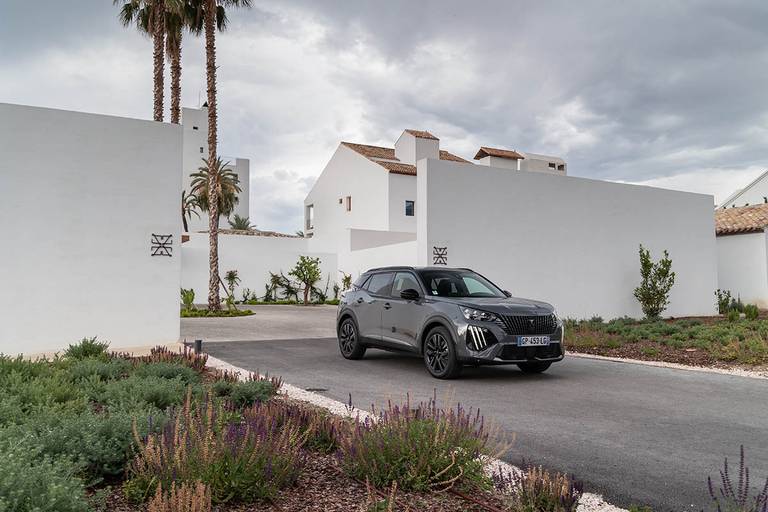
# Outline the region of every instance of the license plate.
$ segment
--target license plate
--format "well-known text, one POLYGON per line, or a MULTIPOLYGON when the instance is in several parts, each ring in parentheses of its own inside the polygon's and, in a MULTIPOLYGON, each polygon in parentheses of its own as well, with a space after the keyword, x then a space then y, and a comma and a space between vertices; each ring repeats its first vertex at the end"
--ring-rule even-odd
POLYGON ((517 336, 517 346, 546 346, 550 344, 550 336, 517 336))

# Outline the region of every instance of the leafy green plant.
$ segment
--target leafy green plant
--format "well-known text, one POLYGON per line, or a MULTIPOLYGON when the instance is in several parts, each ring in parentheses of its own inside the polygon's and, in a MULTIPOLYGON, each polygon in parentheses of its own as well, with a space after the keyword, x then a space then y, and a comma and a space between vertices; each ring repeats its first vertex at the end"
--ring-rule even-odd
POLYGON ((574 479, 558 473, 551 473, 539 466, 528 465, 519 472, 512 473, 500 471, 494 477, 495 486, 502 492, 505 499, 505 505, 509 510, 528 512, 573 512, 577 510, 579 500, 583 492, 583 483, 574 479))
POLYGON ((196 384, 200 382, 200 376, 198 372, 188 366, 175 362, 154 362, 147 364, 140 364, 135 370, 134 375, 138 377, 156 377, 166 379, 179 379, 185 384, 196 384))
POLYGON ((740 315, 739 311, 735 309, 732 309, 728 311, 727 318, 730 323, 736 322, 740 319, 740 315))
POLYGON ((241 216, 238 214, 234 214, 232 218, 228 219, 229 224, 231 229, 236 230, 249 231, 254 230, 255 226, 251 224, 249 217, 245 216, 245 217, 241 216))
POLYGON ((241 280, 238 274, 238 270, 229 270, 225 272, 224 280, 226 281, 230 297, 234 298, 235 287, 241 283, 241 280))
POLYGON ((183 310, 189 311, 195 309, 194 301, 195 299, 195 292, 193 288, 187 289, 181 288, 180 294, 181 296, 181 301, 183 306, 183 310))
POLYGON ((133 364, 128 360, 121 358, 113 358, 108 360, 96 359, 83 359, 76 362, 69 368, 69 372, 73 379, 80 380, 94 376, 101 380, 113 380, 126 375, 132 370, 133 364))
POLYGON ((169 379, 153 376, 144 377, 133 375, 127 378, 106 383, 102 389, 94 391, 94 401, 124 410, 141 410, 150 405, 162 410, 174 405, 178 405, 183 402, 185 393, 186 385, 180 378, 169 379))
POLYGON ((731 298, 731 302, 728 309, 733 310, 743 314, 744 311, 744 305, 740 297, 740 296, 736 298, 731 298))
POLYGON ((451 410, 439 409, 433 399, 413 407, 409 403, 399 406, 390 404, 387 409, 378 414, 378 421, 367 420, 359 424, 340 440, 339 456, 342 467, 349 475, 362 480, 368 479, 373 485, 380 488, 396 481, 401 489, 422 491, 446 489, 460 481, 467 481, 485 488, 489 483, 479 456, 490 452, 489 434, 480 415, 459 406, 451 410))
POLYGON ((78 343, 74 344, 70 344, 64 354, 65 357, 73 359, 79 359, 103 357, 107 355, 109 344, 108 342, 99 342, 95 336, 90 338, 84 338, 78 343))
POLYGON ((669 304, 669 293, 675 281, 675 272, 671 270, 672 262, 667 251, 663 250, 663 258, 654 264, 649 251, 641 245, 639 250, 641 269, 641 284, 634 291, 634 295, 640 303, 646 318, 653 319, 658 318, 669 304))
POLYGON ((724 316, 728 312, 731 302, 732 298, 730 290, 725 290, 717 289, 715 293, 718 309, 718 313, 724 316))
POLYGON ((274 386, 270 381, 262 380, 252 380, 248 381, 233 383, 227 395, 234 405, 241 407, 247 407, 259 402, 265 402, 276 394, 277 391, 274 386))
POLYGON ((759 310, 757 306, 753 304, 749 304, 744 306, 744 310, 745 316, 747 320, 757 320, 759 316, 759 310))
POLYGON ((87 512, 89 508, 82 483, 74 474, 76 469, 68 459, 55 459, 42 455, 39 448, 29 445, 22 440, 10 441, 4 446, 0 446, 0 510, 18 512, 87 512))
POLYGON ((309 304, 310 294, 313 287, 321 278, 320 262, 320 258, 315 258, 301 255, 293 269, 290 270, 288 274, 296 279, 303 287, 303 301, 305 305, 309 304))
POLYGON ((230 309, 216 310, 203 309, 187 310, 181 310, 181 318, 220 317, 231 317, 248 316, 253 314, 253 311, 234 308, 228 308, 230 309))
POLYGON ((721 485, 716 492, 712 477, 708 477, 708 490, 714 509, 718 512, 766 512, 768 508, 768 478, 766 478, 765 484, 757 494, 753 495, 750 487, 749 470, 746 466, 743 444, 740 448, 740 458, 737 479, 734 483, 726 457, 723 468, 719 472, 721 485))
POLYGON ((343 291, 344 291, 348 290, 352 288, 352 275, 346 273, 342 271, 340 271, 342 274, 342 278, 341 287, 343 291))

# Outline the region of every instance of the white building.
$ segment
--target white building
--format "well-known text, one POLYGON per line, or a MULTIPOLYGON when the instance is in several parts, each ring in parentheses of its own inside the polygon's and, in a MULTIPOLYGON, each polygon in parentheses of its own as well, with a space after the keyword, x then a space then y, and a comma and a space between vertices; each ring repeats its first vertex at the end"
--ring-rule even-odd
POLYGON ((723 201, 717 208, 728 208, 753 205, 764 204, 768 203, 768 170, 742 189, 736 191, 723 201))
POLYGON ((730 291, 734 298, 739 296, 743 302, 756 304, 762 308, 768 307, 768 204, 762 204, 721 209, 715 211, 718 263, 718 285, 720 289, 730 291))
MULTIPOLYGON (((197 172, 200 167, 204 165, 203 159, 208 159, 208 117, 207 106, 200 108, 182 108, 183 146, 183 158, 182 162, 183 174, 183 189, 190 193, 191 189, 191 181, 190 174, 197 172)), ((250 180, 249 159, 221 156, 222 161, 229 165, 225 166, 237 173, 241 190, 238 203, 233 214, 237 214, 243 217, 249 217, 249 194, 250 180)), ((199 217, 193 215, 188 222, 189 232, 208 231, 208 217, 206 212, 201 212, 199 217)), ((219 225, 223 228, 229 228, 226 216, 221 216, 219 225)))
POLYGON ((713 314, 717 269, 711 196, 579 178, 568 177, 566 163, 559 158, 488 147, 481 148, 475 157, 479 166, 440 148, 439 139, 427 131, 405 130, 392 148, 341 142, 305 200, 305 228, 310 252, 336 253, 339 270, 356 275, 372 266, 445 264, 472 267, 518 295, 549 300, 565 315, 581 318, 597 314, 607 317, 642 315, 632 290, 639 284, 639 244, 649 248, 657 258, 664 249, 669 251, 678 277, 667 313, 676 316, 713 314))
POLYGON ((0 353, 11 354, 60 350, 84 337, 97 336, 116 348, 177 342, 179 335, 180 231, 179 194, 181 187, 182 128, 176 125, 109 116, 0 103, 0 216, 7 221, 3 233, 3 249, 0 253, 0 311, 0 353))

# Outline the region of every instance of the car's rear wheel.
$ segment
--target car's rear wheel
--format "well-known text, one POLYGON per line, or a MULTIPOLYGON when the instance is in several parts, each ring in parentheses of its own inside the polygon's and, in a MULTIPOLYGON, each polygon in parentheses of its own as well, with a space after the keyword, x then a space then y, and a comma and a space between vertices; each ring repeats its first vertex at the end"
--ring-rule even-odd
POLYGON ((536 374, 545 372, 552 364, 551 362, 527 362, 525 363, 518 363, 517 367, 518 366, 522 372, 529 374, 536 374))
POLYGON ((341 353, 344 358, 354 360, 363 358, 367 348, 361 344, 358 330, 356 324, 352 318, 346 317, 339 326, 338 333, 339 348, 341 353))
POLYGON ((432 376, 441 379, 449 379, 458 376, 462 368, 461 364, 457 361, 454 344, 448 331, 443 327, 435 327, 429 331, 425 340, 423 353, 425 365, 432 376))

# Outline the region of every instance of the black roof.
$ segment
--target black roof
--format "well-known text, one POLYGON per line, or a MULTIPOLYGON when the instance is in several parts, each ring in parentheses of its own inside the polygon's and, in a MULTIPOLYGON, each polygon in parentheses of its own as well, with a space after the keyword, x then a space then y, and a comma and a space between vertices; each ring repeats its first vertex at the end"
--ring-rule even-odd
POLYGON ((409 270, 470 270, 472 269, 461 267, 433 266, 385 266, 383 267, 379 267, 368 269, 365 273, 380 271, 386 271, 409 270))

